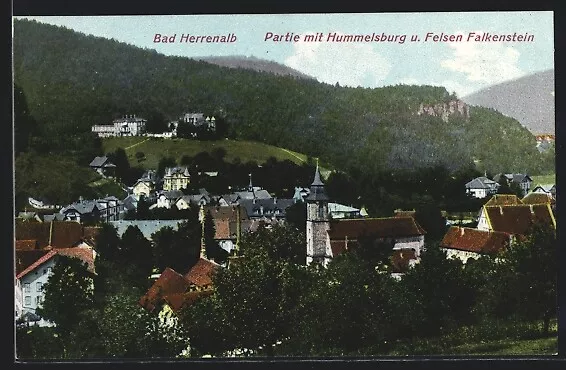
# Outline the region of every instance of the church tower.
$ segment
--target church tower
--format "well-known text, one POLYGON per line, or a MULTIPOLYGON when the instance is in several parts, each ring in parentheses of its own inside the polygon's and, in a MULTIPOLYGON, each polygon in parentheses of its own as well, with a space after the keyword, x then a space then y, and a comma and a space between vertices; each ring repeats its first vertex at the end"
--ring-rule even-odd
POLYGON ((313 262, 318 263, 322 263, 325 267, 331 258, 331 254, 327 247, 327 230, 329 230, 328 197, 325 192, 324 185, 320 178, 319 168, 317 163, 314 179, 310 188, 310 193, 306 199, 306 206, 307 210, 306 225, 307 250, 306 261, 307 265, 313 262))

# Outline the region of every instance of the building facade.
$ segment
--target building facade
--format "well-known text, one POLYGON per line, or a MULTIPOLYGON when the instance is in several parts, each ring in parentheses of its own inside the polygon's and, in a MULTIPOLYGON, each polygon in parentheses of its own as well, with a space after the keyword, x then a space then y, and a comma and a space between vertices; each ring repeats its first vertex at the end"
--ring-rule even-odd
POLYGON ((180 190, 187 187, 190 182, 190 175, 188 167, 175 167, 169 168, 169 167, 165 169, 165 174, 163 178, 163 190, 167 191, 176 190, 180 190))
POLYGON ((147 120, 136 116, 137 115, 125 115, 124 117, 114 120, 112 124, 92 125, 91 131, 101 137, 128 136, 138 136, 143 135, 146 131, 146 124, 147 120))

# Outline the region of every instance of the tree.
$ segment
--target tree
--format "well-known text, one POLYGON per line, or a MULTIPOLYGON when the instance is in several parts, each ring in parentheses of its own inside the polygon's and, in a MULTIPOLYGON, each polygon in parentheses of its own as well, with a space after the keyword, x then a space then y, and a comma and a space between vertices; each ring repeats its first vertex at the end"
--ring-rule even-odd
POLYGON ((150 133, 162 133, 168 130, 168 125, 162 113, 154 111, 148 115, 146 125, 146 130, 150 133))
POLYGON ((427 240, 431 242, 440 242, 444 236, 447 230, 446 219, 442 215, 441 209, 437 205, 429 204, 418 206, 416 209, 414 217, 416 222, 426 231, 427 240))
POLYGON ((285 224, 281 225, 278 224, 269 229, 263 226, 258 227, 256 231, 252 233, 245 234, 242 240, 240 250, 245 256, 253 250, 262 250, 266 252, 268 257, 275 261, 285 261, 300 265, 305 264, 306 248, 305 239, 305 235, 291 226, 285 224))
POLYGON ((130 166, 126 152, 123 148, 118 148, 113 152, 108 154, 107 156, 112 163, 116 165, 115 173, 117 178, 118 179, 123 182, 129 181, 129 176, 130 166))
POLYGON ((285 218, 287 223, 295 228, 302 233, 306 233, 306 203, 302 201, 298 201, 289 207, 285 211, 285 218))
POLYGON ((163 157, 159 160, 158 164, 158 168, 157 171, 159 178, 163 178, 166 168, 176 166, 176 162, 174 158, 172 157, 163 157))
POLYGON ((45 294, 45 299, 40 308, 38 308, 38 314, 44 318, 56 324, 58 331, 63 334, 67 334, 71 332, 75 326, 80 325, 80 313, 92 306, 93 302, 93 284, 92 275, 87 269, 87 264, 79 259, 58 255, 56 264, 53 269, 48 281, 44 286, 45 294))
POLYGON ((216 232, 215 228, 214 219, 208 210, 205 214, 203 229, 203 240, 205 244, 206 251, 206 255, 209 259, 213 259, 216 263, 222 263, 226 262, 228 256, 228 252, 219 246, 218 242, 215 240, 215 236, 216 232))
POLYGON ((501 257, 501 261, 498 267, 500 286, 508 286, 506 309, 507 316, 515 311, 519 316, 528 320, 541 320, 543 324, 543 333, 548 334, 551 319, 557 315, 557 295, 556 282, 558 273, 556 233, 551 227, 535 224, 527 237, 521 238, 513 245, 505 251, 501 257))
POLYGON ((16 154, 25 151, 29 148, 31 138, 37 129, 37 123, 31 115, 30 113, 25 95, 22 89, 16 84, 14 86, 14 139, 15 147, 14 149, 16 154))
POLYGON ((148 241, 137 226, 129 226, 121 237, 120 244, 120 249, 119 256, 116 262, 124 267, 127 271, 126 273, 134 285, 141 288, 147 288, 148 277, 150 276, 153 268, 153 249, 149 240, 148 241))

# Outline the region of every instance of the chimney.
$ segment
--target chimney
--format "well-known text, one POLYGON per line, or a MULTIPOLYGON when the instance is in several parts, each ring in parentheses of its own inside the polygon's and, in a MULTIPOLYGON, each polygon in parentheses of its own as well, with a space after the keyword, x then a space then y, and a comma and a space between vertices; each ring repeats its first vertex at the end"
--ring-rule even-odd
POLYGON ((52 245, 52 241, 53 227, 53 221, 51 221, 50 226, 49 237, 49 241, 48 246, 51 246, 52 245))
POLYGON ((460 235, 463 236, 465 232, 465 230, 462 226, 460 229, 460 235))
POLYGON ((502 206, 499 206, 500 214, 503 215, 503 210, 502 206))
POLYGON ((277 204, 277 199, 275 196, 273 199, 274 204, 277 204))
POLYGON ((530 210, 531 214, 534 214, 534 211, 532 203, 531 205, 529 205, 530 210))

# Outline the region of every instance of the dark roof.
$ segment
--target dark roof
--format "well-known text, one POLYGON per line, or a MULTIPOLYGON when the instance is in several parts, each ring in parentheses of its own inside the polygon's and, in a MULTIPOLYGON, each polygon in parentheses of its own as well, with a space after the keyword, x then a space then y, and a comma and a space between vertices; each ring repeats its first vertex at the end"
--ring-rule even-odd
POLYGON ((514 234, 519 234, 523 235, 527 233, 530 227, 539 222, 555 228, 556 224, 549 204, 539 204, 535 205, 519 205, 497 206, 483 206, 493 231, 499 231, 514 234))
POLYGON ((493 231, 485 231, 476 229, 453 226, 448 230, 440 244, 441 247, 445 248, 484 254, 493 254, 497 253, 509 245, 510 237, 509 233, 493 231))
POLYGON ((494 176, 494 181, 499 182, 500 180, 503 176, 505 177, 507 181, 510 181, 514 183, 520 183, 526 181, 532 182, 532 180, 529 175, 525 174, 507 174, 499 173, 494 176))
POLYGON ((17 222, 15 232, 16 240, 37 240, 38 244, 38 248, 43 248, 50 245, 55 248, 63 248, 72 247, 82 240, 83 236, 83 228, 81 224, 71 221, 54 221, 52 222, 45 223, 33 222, 17 222), (51 235, 51 243, 49 243, 50 239, 50 233, 51 235))
POLYGON ((43 221, 45 222, 58 221, 62 221, 65 219, 65 215, 60 213, 53 213, 55 214, 45 215, 43 217, 43 221))
POLYGON ((324 188, 324 184, 320 178, 320 173, 317 165, 315 172, 314 179, 310 187, 310 191, 309 195, 304 199, 307 201, 325 201, 329 200, 328 196, 327 196, 324 188))
POLYGON ((466 183, 465 187, 469 189, 491 189, 500 185, 495 181, 491 180, 486 177, 482 176, 474 179, 466 183))
POLYGON ((38 244, 37 240, 16 240, 15 243, 15 247, 16 251, 23 250, 33 250, 37 249, 38 244))
POLYGON ((204 287, 209 286, 213 283, 211 277, 219 266, 219 265, 207 259, 201 257, 193 267, 189 271, 184 277, 187 281, 194 285, 198 287, 204 287))
POLYGON ((188 281, 183 276, 172 269, 167 267, 155 282, 149 289, 144 296, 140 297, 139 304, 147 310, 152 311, 163 302, 163 297, 172 294, 185 293, 190 285, 188 281))
POLYGON ((381 238, 389 238, 417 236, 424 235, 425 232, 412 217, 392 217, 388 218, 360 219, 343 219, 332 221, 328 233, 331 240, 341 240, 347 238, 350 240, 355 240, 360 236, 365 235, 369 236, 372 235, 381 238))
POLYGON ((295 199, 284 199, 273 198, 269 199, 243 200, 240 201, 240 205, 245 209, 249 217, 260 216, 265 216, 272 217, 270 216, 284 217, 286 209, 291 206, 295 203, 295 199), (278 209, 279 213, 275 214, 278 209), (263 210, 263 213, 260 212, 263 210))
POLYGON ((502 194, 495 194, 490 198, 488 202, 485 203, 486 206, 507 205, 513 205, 522 204, 523 202, 516 195, 502 194))
POLYGON ((105 165, 108 160, 109 159, 105 156, 98 156, 94 158, 89 165, 91 167, 101 167, 105 165))

